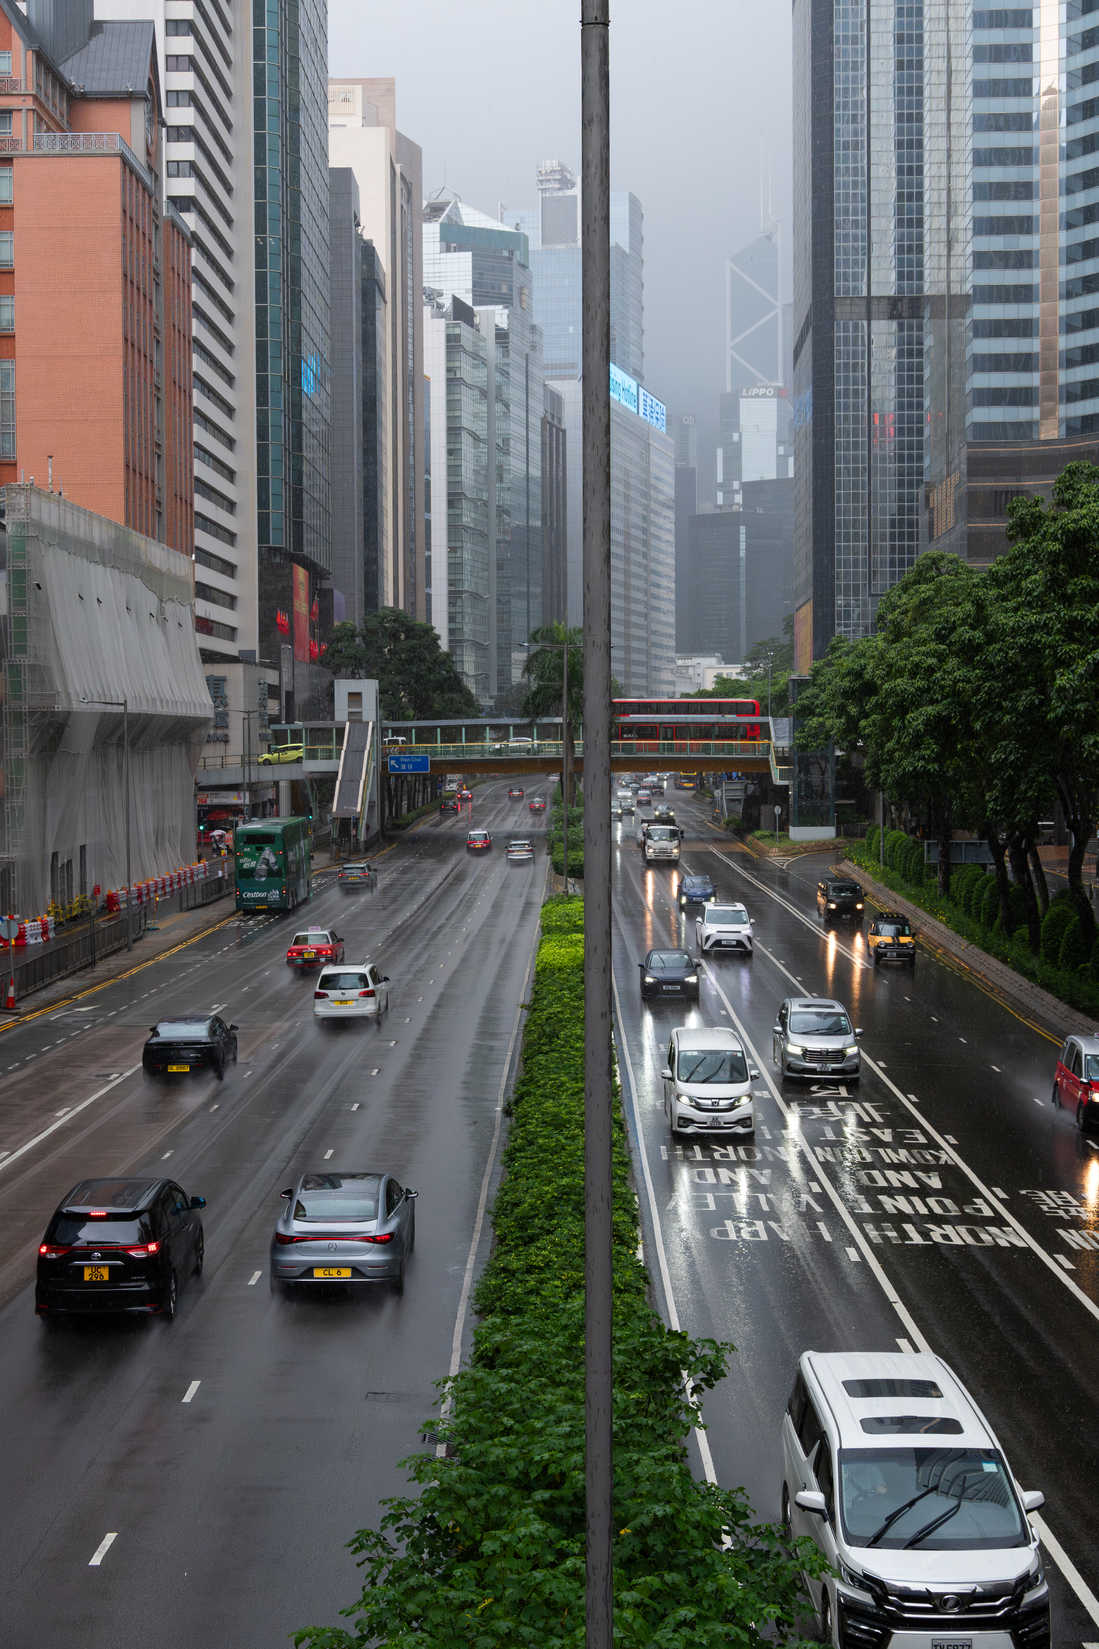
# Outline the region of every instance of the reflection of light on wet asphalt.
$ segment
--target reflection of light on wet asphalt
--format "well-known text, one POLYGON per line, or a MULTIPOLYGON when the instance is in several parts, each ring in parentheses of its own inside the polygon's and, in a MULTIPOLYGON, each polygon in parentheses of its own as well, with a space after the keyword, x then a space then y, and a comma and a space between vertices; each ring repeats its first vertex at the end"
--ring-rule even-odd
POLYGON ((1099 1158, 1093 1157, 1087 1162, 1085 1171, 1083 1191, 1083 1197, 1090 1213, 1094 1216, 1099 1208, 1099 1158))

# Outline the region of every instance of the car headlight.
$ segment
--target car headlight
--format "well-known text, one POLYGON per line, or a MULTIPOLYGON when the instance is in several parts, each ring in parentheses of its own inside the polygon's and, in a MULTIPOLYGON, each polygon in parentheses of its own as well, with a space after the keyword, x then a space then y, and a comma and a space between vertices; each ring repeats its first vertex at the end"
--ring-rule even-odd
POLYGON ((855 908, 861 911, 863 908, 863 903, 861 902, 857 902, 855 908))
POLYGON ((828 901, 828 908, 832 910, 836 909, 836 905, 835 901, 828 901))
POLYGON ((801 1046, 788 1043, 786 1049, 787 1054, 796 1057, 803 1056, 804 1050, 801 1046))
POLYGON ((689 984, 698 984, 698 975, 696 973, 686 976, 685 982, 689 984))
POLYGON ((859 1052, 858 1045, 850 1045, 844 1048, 844 1053, 847 1058, 855 1055, 859 1052))
POLYGON ((644 983, 652 984, 656 982, 654 976, 647 974, 644 977, 644 983))
POLYGON ((1033 1562, 1025 1578, 1026 1591, 1031 1591, 1044 1583, 1044 1572, 1040 1557, 1036 1554, 1033 1562))
POLYGON ((837 1564, 837 1568, 841 1582, 847 1586, 865 1593, 870 1590, 868 1577, 861 1571, 840 1560, 837 1564))

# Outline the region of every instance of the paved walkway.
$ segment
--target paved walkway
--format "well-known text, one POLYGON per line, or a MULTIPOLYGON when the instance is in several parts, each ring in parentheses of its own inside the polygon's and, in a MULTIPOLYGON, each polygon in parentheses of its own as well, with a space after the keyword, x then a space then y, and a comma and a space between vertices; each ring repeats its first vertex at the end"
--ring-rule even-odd
POLYGON ((871 878, 863 867, 844 859, 840 866, 841 871, 855 879, 884 907, 897 910, 908 917, 924 940, 952 957, 954 961, 978 977, 1016 1011, 1023 1014, 1058 1040, 1072 1032, 1095 1034, 1095 1020, 1070 1007, 973 943, 969 942, 915 904, 871 878))

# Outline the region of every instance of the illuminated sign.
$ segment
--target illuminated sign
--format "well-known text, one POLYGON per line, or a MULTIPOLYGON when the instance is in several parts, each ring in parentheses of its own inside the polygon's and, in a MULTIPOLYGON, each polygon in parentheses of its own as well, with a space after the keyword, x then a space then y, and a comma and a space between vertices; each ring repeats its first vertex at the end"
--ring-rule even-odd
POLYGON ((765 399, 774 399, 778 394, 778 389, 773 385, 756 384, 743 388, 740 393, 742 399, 750 399, 754 398, 765 399))
POLYGON ((636 380, 611 363, 610 368, 610 392, 611 398, 636 414, 639 409, 638 404, 639 386, 636 380))
POLYGON ((654 397, 642 387, 639 391, 639 404, 637 408, 639 416, 659 430, 666 431, 667 424, 665 404, 654 397))
POLYGON ((305 569, 298 565, 292 565, 293 650, 295 660, 306 663, 309 659, 309 593, 308 575, 305 569))

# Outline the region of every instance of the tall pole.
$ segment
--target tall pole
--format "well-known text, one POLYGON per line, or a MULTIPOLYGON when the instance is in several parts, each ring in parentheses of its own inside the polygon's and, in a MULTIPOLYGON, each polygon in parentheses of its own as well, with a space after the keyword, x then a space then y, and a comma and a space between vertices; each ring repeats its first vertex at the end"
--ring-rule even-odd
POLYGON ((127 898, 127 950, 132 951, 133 940, 132 927, 131 839, 130 751, 128 721, 128 702, 125 697, 121 702, 123 713, 124 772, 123 777, 125 820, 125 855, 127 898))
POLYGON ((613 1613, 612 1560, 613 1455, 612 1450, 611 940, 610 739, 611 727, 610 433, 609 78, 609 0, 582 0, 581 31, 582 364, 584 759, 585 946, 584 950, 585 1200, 585 1297, 586 1649, 612 1649, 613 1613))
POLYGON ((568 768, 568 748, 569 730, 568 707, 568 631, 566 623, 563 653, 563 701, 562 724, 562 767, 564 890, 567 895, 569 888, 568 865, 569 809, 568 768))

